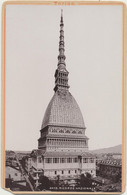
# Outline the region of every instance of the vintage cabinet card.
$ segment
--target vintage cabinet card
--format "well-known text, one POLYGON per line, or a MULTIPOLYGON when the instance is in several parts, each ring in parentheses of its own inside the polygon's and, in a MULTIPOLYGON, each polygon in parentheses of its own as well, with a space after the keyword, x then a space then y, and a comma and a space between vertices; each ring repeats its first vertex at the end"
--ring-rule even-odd
POLYGON ((2 187, 14 194, 48 194, 58 193, 75 194, 119 194, 125 191, 125 101, 126 97, 125 84, 125 12, 126 5, 121 2, 111 2, 59 1, 5 1, 2 7, 2 187))

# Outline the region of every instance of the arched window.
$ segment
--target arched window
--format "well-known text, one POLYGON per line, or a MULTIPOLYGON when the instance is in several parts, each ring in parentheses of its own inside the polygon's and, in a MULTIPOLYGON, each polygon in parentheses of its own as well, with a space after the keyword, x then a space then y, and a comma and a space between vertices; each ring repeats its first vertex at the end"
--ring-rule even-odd
POLYGON ((68 131, 67 129, 66 133, 70 133, 69 129, 68 131))
POLYGON ((55 129, 53 129, 52 132, 55 133, 58 131, 55 129))
POLYGON ((59 133, 64 133, 64 130, 60 130, 59 133))

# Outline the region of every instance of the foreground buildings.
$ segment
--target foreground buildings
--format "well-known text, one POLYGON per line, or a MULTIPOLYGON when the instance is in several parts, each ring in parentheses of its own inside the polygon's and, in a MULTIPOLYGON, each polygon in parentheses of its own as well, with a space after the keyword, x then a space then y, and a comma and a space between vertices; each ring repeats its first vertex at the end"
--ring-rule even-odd
MULTIPOLYGON (((96 165, 94 156, 88 151, 88 138, 85 134, 86 129, 81 111, 76 101, 72 95, 69 91, 68 78, 69 73, 66 68, 64 50, 65 52, 64 45, 64 29, 63 16, 61 12, 60 31, 59 51, 58 60, 58 65, 55 74, 55 81, 54 94, 46 110, 43 120, 40 132, 40 137, 38 140, 38 149, 32 151, 31 156, 29 160, 32 164, 32 166, 36 173, 39 173, 39 169, 44 171, 44 175, 52 179, 59 175, 61 179, 62 178, 76 178, 80 175, 89 172, 94 178, 96 175, 96 165)), ((26 169, 30 169, 29 165, 28 168, 26 169)))

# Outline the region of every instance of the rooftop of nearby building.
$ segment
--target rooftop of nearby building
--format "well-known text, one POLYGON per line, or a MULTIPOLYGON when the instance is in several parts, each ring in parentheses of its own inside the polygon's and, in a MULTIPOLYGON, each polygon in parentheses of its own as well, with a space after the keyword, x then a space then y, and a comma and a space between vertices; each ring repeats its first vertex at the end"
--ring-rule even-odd
POLYGON ((114 166, 120 166, 121 168, 122 164, 122 160, 120 159, 104 159, 106 160, 102 160, 98 163, 100 164, 114 166))

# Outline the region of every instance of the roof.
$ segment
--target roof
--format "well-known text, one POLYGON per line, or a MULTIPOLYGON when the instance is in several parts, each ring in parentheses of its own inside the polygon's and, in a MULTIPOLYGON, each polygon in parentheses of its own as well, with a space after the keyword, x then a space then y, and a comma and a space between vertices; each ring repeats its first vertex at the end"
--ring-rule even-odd
POLYGON ((44 153, 44 156, 47 157, 66 157, 64 156, 69 157, 75 157, 80 156, 89 158, 94 157, 92 158, 96 157, 92 154, 88 152, 67 152, 63 151, 61 152, 48 152, 44 153))
POLYGON ((61 125, 65 126, 65 125, 69 127, 74 127, 85 128, 85 126, 82 114, 78 105, 76 101, 69 91, 63 92, 57 91, 52 98, 51 101, 50 101, 45 113, 42 124, 42 129, 48 125, 57 125, 57 126, 61 125))
POLYGON ((112 159, 108 160, 102 160, 98 163, 104 165, 116 166, 120 166, 121 168, 122 164, 122 160, 120 159, 112 159))
POLYGON ((40 149, 32 151, 31 155, 37 156, 52 157, 66 157, 64 156, 69 157, 75 157, 80 156, 90 158, 95 158, 95 155, 89 152, 74 152, 66 151, 68 152, 63 151, 59 152, 58 151, 50 152, 51 151, 46 152, 43 150, 40 149))

